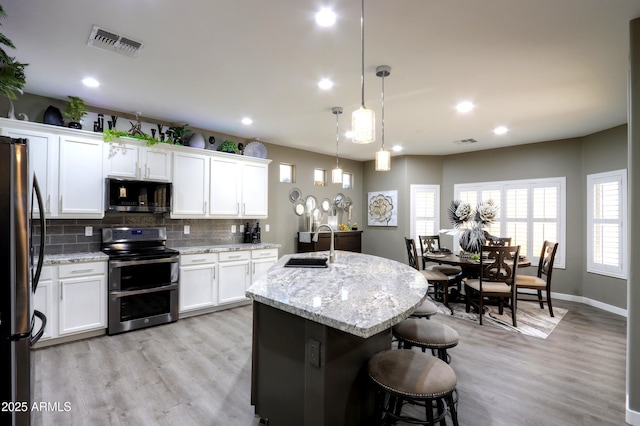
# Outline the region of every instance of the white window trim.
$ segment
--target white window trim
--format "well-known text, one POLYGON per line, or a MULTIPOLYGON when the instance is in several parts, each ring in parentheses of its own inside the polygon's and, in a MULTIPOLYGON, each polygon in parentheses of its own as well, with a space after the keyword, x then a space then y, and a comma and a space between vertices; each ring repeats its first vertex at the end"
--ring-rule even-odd
POLYGON ((415 195, 417 191, 425 192, 430 191, 435 192, 435 224, 434 229, 437 230, 441 229, 439 221, 440 217, 440 185, 415 184, 410 184, 410 238, 415 239, 419 251, 419 243, 417 240, 418 236, 416 234, 415 223, 416 219, 415 208, 415 195))
MULTIPOLYGON (((454 184, 454 199, 459 199, 460 192, 467 191, 471 191, 494 190, 499 188, 503 191, 503 195, 507 188, 520 187, 528 187, 532 189, 536 187, 554 186, 558 186, 559 190, 558 210, 558 241, 559 245, 554 264, 555 268, 563 269, 566 268, 566 177, 555 177, 553 178, 548 178, 517 180, 485 182, 462 184, 454 184)), ((532 253, 533 240, 529 238, 527 250, 531 259, 539 257, 539 253, 532 253)), ((527 213, 529 227, 532 226, 530 218, 533 218, 532 203, 528 203, 528 215, 527 213)), ((457 236, 454 236, 454 249, 459 250, 457 236)), ((501 200, 506 198, 502 195, 501 200)), ((501 214, 503 221, 505 217, 501 214)))
POLYGON ((608 172, 587 175, 587 250, 587 272, 623 279, 627 279, 628 275, 627 248, 628 248, 627 231, 628 222, 627 221, 627 169, 622 169, 608 172), (593 187, 595 184, 615 181, 620 181, 620 216, 619 220, 620 224, 620 238, 621 244, 619 256, 620 262, 619 268, 595 263, 593 257, 593 227, 594 223, 593 198, 593 187))

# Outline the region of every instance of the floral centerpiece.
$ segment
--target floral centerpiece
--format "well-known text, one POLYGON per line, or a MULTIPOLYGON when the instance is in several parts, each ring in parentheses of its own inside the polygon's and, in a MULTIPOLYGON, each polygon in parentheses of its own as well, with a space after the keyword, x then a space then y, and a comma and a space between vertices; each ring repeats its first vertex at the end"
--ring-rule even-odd
POLYGON ((459 200, 453 200, 448 210, 449 217, 454 227, 454 231, 459 233, 459 245, 463 251, 473 253, 479 253, 486 240, 491 237, 484 228, 495 220, 498 212, 498 208, 491 199, 479 204, 474 210, 469 203, 463 202, 459 200))

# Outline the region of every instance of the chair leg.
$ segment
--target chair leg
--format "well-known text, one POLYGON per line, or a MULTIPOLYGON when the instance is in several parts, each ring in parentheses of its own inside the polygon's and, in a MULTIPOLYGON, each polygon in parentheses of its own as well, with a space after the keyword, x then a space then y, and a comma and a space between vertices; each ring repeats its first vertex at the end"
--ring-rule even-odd
POLYGON ((443 293, 443 304, 447 307, 449 307, 448 303, 449 299, 448 288, 448 282, 444 282, 442 283, 443 293))
POLYGON ((550 292, 548 289, 546 292, 547 300, 547 302, 551 318, 552 317, 554 317, 552 305, 551 299, 550 292))
POLYGON ((537 290, 539 304, 541 309, 544 309, 543 302, 542 294, 541 290, 537 290))
POLYGON ((483 316, 483 297, 482 293, 479 293, 479 304, 478 302, 479 308, 479 324, 482 325, 483 321, 482 322, 483 316))
POLYGON ((472 290, 470 288, 466 287, 465 286, 465 291, 466 295, 465 300, 465 309, 466 313, 469 313, 470 311, 470 302, 472 290))

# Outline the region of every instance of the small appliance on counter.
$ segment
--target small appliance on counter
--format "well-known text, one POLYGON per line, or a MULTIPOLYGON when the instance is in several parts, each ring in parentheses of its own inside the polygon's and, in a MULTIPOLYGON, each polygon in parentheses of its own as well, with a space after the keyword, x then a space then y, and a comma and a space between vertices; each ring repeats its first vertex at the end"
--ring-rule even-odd
POLYGON ((249 224, 249 222, 246 222, 244 229, 243 239, 243 243, 252 243, 252 233, 251 228, 249 224))
POLYGON ((261 243, 261 234, 259 221, 258 221, 252 233, 252 243, 261 243))

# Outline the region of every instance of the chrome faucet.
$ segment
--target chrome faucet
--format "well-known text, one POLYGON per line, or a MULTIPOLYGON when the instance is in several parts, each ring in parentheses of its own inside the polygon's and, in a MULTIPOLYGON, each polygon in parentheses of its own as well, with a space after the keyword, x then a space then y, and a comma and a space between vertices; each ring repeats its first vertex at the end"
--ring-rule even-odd
POLYGON ((314 242, 318 242, 318 240, 319 232, 322 227, 326 227, 330 231, 331 235, 330 246, 330 255, 329 259, 330 263, 334 263, 337 257, 335 253, 334 246, 334 231, 332 227, 326 224, 323 224, 319 225, 316 231, 313 236, 312 241, 314 242))

